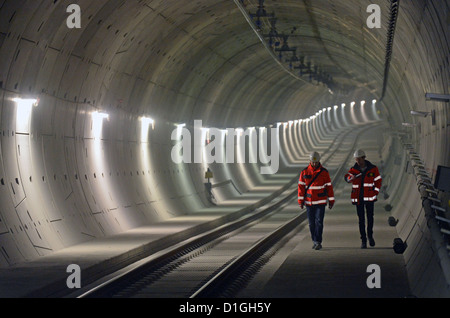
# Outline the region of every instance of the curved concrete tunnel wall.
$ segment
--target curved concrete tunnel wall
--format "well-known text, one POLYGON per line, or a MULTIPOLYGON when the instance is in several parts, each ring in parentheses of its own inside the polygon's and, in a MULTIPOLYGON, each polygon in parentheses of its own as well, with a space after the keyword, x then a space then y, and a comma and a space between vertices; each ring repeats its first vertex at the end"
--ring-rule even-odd
MULTIPOLYGON (((387 90, 384 98, 373 107, 372 99, 381 100, 381 90, 370 90, 375 86, 382 87, 387 27, 367 33, 368 40, 363 51, 354 37, 347 37, 343 47, 324 52, 322 45, 331 45, 331 35, 319 44, 311 42, 309 53, 331 59, 343 73, 363 74, 377 84, 352 89, 346 94, 329 95, 324 87, 299 83, 278 66, 268 55, 232 1, 83 1, 82 30, 68 29, 66 23, 68 1, 4 1, 0 11, 0 79, 2 92, 0 167, 0 266, 6 267, 43 256, 72 245, 191 212, 210 206, 205 193, 203 164, 175 164, 171 159, 171 150, 174 144, 170 137, 177 124, 186 123, 192 133, 194 120, 201 119, 206 127, 230 128, 253 127, 278 128, 281 145, 280 169, 304 164, 310 151, 327 149, 337 133, 380 119, 384 121, 384 133, 380 136, 385 143, 380 159, 393 208, 392 214, 401 220, 397 226, 400 236, 409 242, 405 256, 413 292, 418 296, 449 295, 438 257, 433 250, 421 208, 421 199, 413 175, 404 172, 408 159, 397 134, 405 133, 407 141, 413 142, 433 177, 438 164, 448 166, 450 160, 448 103, 425 102, 425 92, 448 93, 449 71, 448 4, 444 1, 401 1, 387 90), (39 98, 39 106, 32 109, 29 122, 17 117, 18 105, 13 98, 39 98), (436 110, 438 124, 408 115, 413 110, 436 110), (95 111, 109 113, 109 119, 102 119, 101 135, 94 135, 95 124, 92 115, 95 111), (142 140, 142 116, 151 117, 155 122, 142 140), (401 122, 421 122, 421 130, 402 131, 401 122)), ((260 174, 260 164, 212 164, 216 183, 232 181, 236 188, 229 185, 215 189, 216 197, 222 200, 238 196, 269 177, 260 174)), ((336 20, 336 12, 346 12, 346 16, 361 16, 362 4, 350 1, 339 4, 334 3, 308 4, 309 10, 325 17, 322 21, 308 21, 323 32, 323 21, 335 21, 342 31, 345 22, 336 20)), ((361 32, 361 26, 350 18, 347 32, 361 32)), ((298 7, 296 2, 286 1, 285 7, 298 7)), ((390 17, 383 9, 383 22, 390 17)))

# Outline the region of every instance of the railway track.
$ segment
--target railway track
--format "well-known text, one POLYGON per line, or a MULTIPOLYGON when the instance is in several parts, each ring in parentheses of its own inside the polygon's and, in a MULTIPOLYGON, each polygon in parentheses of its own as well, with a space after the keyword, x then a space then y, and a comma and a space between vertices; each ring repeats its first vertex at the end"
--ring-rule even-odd
POLYGON ((282 231, 287 231, 300 223, 304 218, 294 213, 280 213, 283 207, 289 204, 296 197, 292 188, 283 193, 282 198, 275 203, 260 208, 242 218, 224 225, 216 229, 195 237, 176 246, 144 260, 134 268, 96 287, 80 296, 84 298, 99 298, 121 297, 128 298, 137 297, 141 298, 146 297, 156 298, 161 297, 200 297, 208 294, 212 286, 216 286, 220 278, 229 275, 232 268, 236 271, 236 266, 247 258, 255 256, 256 246, 252 243, 260 241, 259 251, 264 242, 265 235, 269 229, 276 229, 283 225, 282 231), (241 250, 247 250, 239 256, 241 250), (214 282, 209 277, 214 277, 214 282))

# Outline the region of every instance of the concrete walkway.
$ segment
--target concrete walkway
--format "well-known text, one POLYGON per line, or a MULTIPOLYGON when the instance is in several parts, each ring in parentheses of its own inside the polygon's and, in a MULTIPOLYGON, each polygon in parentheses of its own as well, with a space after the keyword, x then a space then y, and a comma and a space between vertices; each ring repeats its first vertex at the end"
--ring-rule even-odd
POLYGON ((359 248, 361 244, 356 213, 356 208, 349 203, 350 185, 346 185, 337 192, 337 203, 332 210, 326 209, 324 225, 323 246, 321 250, 312 250, 312 243, 307 224, 291 241, 291 251, 286 255, 285 261, 275 260, 262 271, 261 276, 270 275, 265 285, 249 291, 244 296, 267 298, 346 298, 371 298, 375 297, 396 298, 411 297, 403 255, 394 254, 393 247, 393 241, 397 236, 396 228, 388 226, 389 213, 384 210, 382 201, 375 203, 375 214, 374 237, 377 246, 364 249, 359 248), (373 274, 373 270, 367 271, 370 264, 375 264, 379 266, 381 288, 368 288, 367 283, 368 278, 373 274))

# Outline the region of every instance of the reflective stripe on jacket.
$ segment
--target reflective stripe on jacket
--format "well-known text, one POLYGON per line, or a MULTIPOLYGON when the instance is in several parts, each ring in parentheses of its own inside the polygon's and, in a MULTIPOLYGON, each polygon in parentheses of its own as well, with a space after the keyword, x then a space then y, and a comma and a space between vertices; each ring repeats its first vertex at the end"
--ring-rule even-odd
POLYGON ((378 168, 370 162, 366 160, 366 166, 367 168, 363 173, 357 163, 348 172, 344 177, 345 181, 348 182, 348 178, 352 175, 356 177, 352 181, 352 187, 351 198, 352 204, 356 205, 360 203, 360 196, 364 202, 373 202, 377 201, 377 197, 381 188, 382 180, 378 168))
POLYGON ((298 202, 301 206, 302 204, 309 205, 327 205, 327 198, 331 203, 335 201, 333 189, 328 171, 321 165, 315 169, 310 165, 301 172, 298 185, 298 202), (306 189, 311 182, 320 171, 323 170, 313 183, 309 188, 306 194, 305 193, 306 189))

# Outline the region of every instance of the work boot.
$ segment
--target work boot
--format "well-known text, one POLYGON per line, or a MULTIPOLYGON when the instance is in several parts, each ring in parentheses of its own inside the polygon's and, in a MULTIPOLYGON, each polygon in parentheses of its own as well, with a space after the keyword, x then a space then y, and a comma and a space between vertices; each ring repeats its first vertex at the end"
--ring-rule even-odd
POLYGON ((366 241, 362 241, 361 248, 362 249, 366 249, 367 247, 367 242, 366 241))
POLYGON ((316 248, 315 246, 315 250, 320 250, 322 247, 321 243, 317 243, 316 248))
POLYGON ((374 237, 369 237, 369 243, 371 247, 374 247, 375 246, 375 242, 373 238, 374 237))

